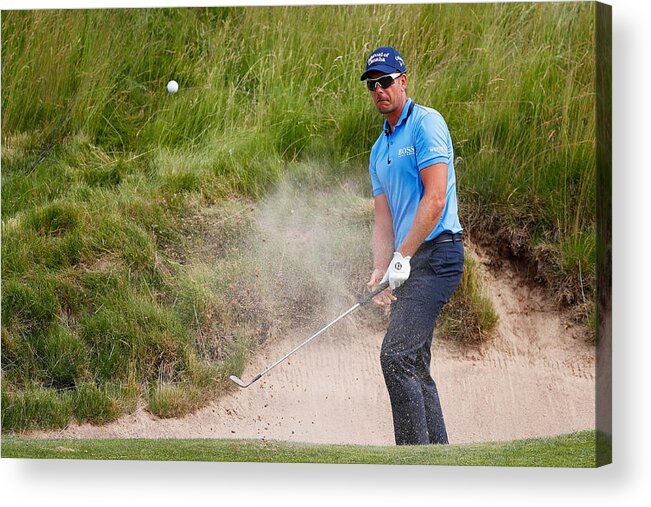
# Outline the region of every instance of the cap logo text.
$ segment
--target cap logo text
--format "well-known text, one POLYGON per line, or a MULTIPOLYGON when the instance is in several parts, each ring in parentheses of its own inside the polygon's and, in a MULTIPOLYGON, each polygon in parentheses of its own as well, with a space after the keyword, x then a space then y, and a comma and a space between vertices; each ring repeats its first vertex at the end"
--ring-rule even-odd
POLYGON ((386 62, 387 57, 389 56, 389 52, 379 52, 381 53, 376 53, 370 56, 368 60, 367 65, 371 65, 375 63, 382 62, 386 62))

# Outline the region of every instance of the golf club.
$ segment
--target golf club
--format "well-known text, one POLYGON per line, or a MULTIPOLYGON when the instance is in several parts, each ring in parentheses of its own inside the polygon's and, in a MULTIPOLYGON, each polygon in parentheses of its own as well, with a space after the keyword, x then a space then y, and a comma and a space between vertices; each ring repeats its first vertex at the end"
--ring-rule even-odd
POLYGON ((264 375, 288 358, 319 335, 337 322, 349 315, 373 299, 377 295, 389 286, 389 282, 388 281, 381 284, 378 288, 359 299, 357 303, 348 310, 296 347, 294 349, 251 379, 248 383, 243 382, 240 378, 234 375, 230 375, 230 379, 240 387, 245 389, 258 380, 264 375))

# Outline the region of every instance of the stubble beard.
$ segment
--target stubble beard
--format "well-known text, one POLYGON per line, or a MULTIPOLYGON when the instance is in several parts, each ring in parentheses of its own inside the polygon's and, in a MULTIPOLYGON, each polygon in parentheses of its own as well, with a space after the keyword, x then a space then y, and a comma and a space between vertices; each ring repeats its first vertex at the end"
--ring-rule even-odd
POLYGON ((393 113, 400 108, 403 102, 403 98, 401 94, 396 95, 392 98, 394 99, 388 98, 386 102, 375 102, 375 105, 378 111, 385 116, 393 113))
POLYGON ((376 102, 375 104, 378 111, 384 115, 390 114, 396 110, 398 106, 391 102, 376 102))

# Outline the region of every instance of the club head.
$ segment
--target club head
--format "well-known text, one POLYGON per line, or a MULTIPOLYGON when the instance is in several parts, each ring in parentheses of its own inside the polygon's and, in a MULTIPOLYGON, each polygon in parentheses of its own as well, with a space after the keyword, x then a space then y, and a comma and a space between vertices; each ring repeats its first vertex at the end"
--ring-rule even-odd
POLYGON ((249 385, 247 384, 246 384, 238 377, 234 375, 231 375, 229 378, 240 387, 243 388, 245 388, 249 385))

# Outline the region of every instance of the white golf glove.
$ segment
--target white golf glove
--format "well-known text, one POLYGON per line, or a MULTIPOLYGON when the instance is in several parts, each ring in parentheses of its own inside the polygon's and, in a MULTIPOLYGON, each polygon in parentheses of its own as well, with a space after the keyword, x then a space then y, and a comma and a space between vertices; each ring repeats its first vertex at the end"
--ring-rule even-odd
POLYGON ((392 290, 401 286, 408 278, 410 274, 410 256, 404 257, 399 252, 395 252, 392 260, 381 282, 389 281, 389 285, 392 290))

